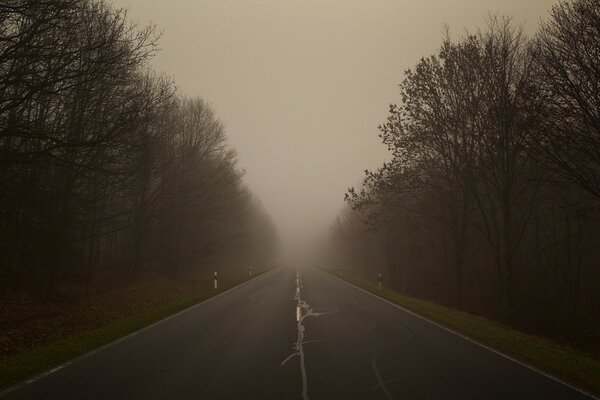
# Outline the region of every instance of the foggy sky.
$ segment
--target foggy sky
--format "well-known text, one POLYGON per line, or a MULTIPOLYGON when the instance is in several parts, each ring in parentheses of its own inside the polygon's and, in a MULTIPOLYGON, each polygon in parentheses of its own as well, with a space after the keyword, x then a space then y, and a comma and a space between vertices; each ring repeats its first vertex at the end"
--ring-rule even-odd
POLYGON ((465 28, 472 30, 485 25, 485 17, 491 12, 513 15, 516 22, 525 24, 526 32, 532 34, 555 0, 471 0, 319 1, 313 0, 291 1, 112 0, 116 6, 129 8, 129 18, 144 25, 154 22, 163 33, 160 43, 161 50, 152 63, 155 69, 174 78, 182 94, 202 97, 209 101, 225 124, 230 143, 238 152, 241 167, 247 170, 245 181, 262 202, 277 225, 286 253, 301 248, 322 233, 342 207, 346 189, 359 183, 365 169, 375 169, 389 158, 386 148, 379 142, 377 126, 385 120, 389 103, 399 102, 397 85, 402 81, 404 70, 411 67, 422 57, 434 53, 440 46, 444 24, 448 24, 454 38, 462 35, 465 28))

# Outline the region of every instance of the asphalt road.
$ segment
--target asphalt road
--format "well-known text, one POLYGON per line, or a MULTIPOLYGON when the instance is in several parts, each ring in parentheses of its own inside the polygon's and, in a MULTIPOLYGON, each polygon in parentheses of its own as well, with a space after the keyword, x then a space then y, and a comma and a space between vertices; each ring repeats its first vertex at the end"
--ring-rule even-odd
POLYGON ((115 343, 74 361, 52 373, 7 394, 6 399, 357 399, 588 399, 586 395, 372 296, 324 272, 310 268, 303 269, 297 278, 297 270, 280 268, 115 343))

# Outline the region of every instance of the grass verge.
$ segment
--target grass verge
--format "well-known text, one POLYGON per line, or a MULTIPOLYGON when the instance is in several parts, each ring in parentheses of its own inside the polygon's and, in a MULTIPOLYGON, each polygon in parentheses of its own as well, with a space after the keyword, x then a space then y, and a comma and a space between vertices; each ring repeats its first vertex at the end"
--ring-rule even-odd
POLYGON ((53 330, 55 326, 66 323, 70 320, 77 320, 79 315, 84 313, 87 320, 102 316, 104 322, 118 315, 120 319, 107 322, 96 328, 86 330, 81 322, 72 322, 71 335, 39 344, 32 348, 24 349, 0 360, 0 393, 14 385, 109 343, 217 295, 248 280, 249 279, 237 276, 231 278, 225 282, 221 281, 218 291, 212 288, 212 279, 200 287, 196 286, 192 295, 189 289, 190 285, 160 285, 164 291, 165 287, 172 292, 162 294, 168 301, 157 306, 157 300, 149 300, 156 290, 157 284, 144 282, 139 285, 123 290, 116 294, 120 302, 130 300, 137 305, 132 309, 133 315, 122 317, 124 310, 114 313, 114 303, 98 302, 91 308, 89 304, 70 311, 68 319, 63 315, 48 321, 48 329, 53 330), (171 291, 184 288, 180 294, 171 291))
POLYGON ((563 379, 598 396, 600 392, 600 361, 587 354, 582 353, 564 344, 558 343, 547 338, 522 333, 489 319, 456 310, 430 302, 405 296, 385 287, 379 292, 376 284, 360 277, 345 272, 343 279, 359 287, 391 302, 450 328, 485 345, 489 346, 559 378, 563 379))

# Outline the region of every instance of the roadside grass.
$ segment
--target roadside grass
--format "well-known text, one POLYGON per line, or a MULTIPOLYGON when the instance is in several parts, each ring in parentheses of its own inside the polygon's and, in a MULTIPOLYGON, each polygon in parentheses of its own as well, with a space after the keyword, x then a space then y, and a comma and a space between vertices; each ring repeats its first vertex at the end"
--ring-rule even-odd
MULTIPOLYGON (((231 274, 219 280, 219 290, 213 290, 212 280, 205 277, 188 280, 172 281, 163 278, 144 281, 130 287, 107 292, 83 302, 67 312, 45 318, 40 318, 44 328, 36 327, 34 334, 49 338, 30 345, 23 344, 9 355, 0 358, 0 392, 66 362, 125 336, 199 303, 249 280, 244 274, 231 274)), ((22 328, 20 332, 26 336, 33 333, 22 328)), ((262 271, 252 277, 258 276, 267 271, 262 271)))
POLYGON ((531 335, 519 332, 496 321, 456 310, 430 302, 405 296, 385 287, 379 292, 376 284, 358 276, 345 272, 342 279, 389 301, 425 317, 499 351, 583 388, 597 395, 600 393, 600 360, 572 348, 565 344, 554 341, 548 338, 531 335))

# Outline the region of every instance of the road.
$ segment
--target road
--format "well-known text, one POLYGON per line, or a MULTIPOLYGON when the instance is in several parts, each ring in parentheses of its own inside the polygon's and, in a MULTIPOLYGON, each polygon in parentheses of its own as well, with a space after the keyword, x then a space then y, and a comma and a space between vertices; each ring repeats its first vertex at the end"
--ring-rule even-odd
POLYGON ((364 292, 320 270, 307 268, 298 271, 290 268, 279 268, 104 348, 80 358, 48 375, 8 393, 5 399, 347 399, 586 399, 590 397, 364 292))

